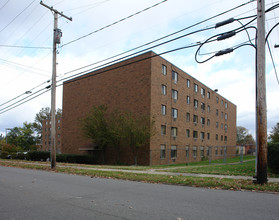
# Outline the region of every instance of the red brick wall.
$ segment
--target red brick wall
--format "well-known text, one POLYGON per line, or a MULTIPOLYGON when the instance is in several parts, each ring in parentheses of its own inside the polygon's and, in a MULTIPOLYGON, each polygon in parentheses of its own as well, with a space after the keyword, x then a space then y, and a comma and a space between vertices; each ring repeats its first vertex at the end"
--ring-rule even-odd
MULTIPOLYGON (((139 61, 151 55, 147 53, 140 56, 119 63, 98 71, 86 75, 87 78, 80 78, 64 83, 63 90, 63 138, 62 153, 72 153, 81 154, 80 148, 87 148, 91 141, 85 139, 81 131, 81 125, 80 120, 86 116, 86 115, 93 106, 98 106, 103 104, 108 106, 108 110, 113 110, 117 109, 125 111, 130 111, 136 113, 148 115, 150 114, 150 83, 151 67, 150 59, 139 61)), ((125 159, 124 163, 133 164, 133 159, 131 162, 131 153, 128 148, 127 150, 121 152, 122 159, 125 159)), ((139 163, 147 164, 150 156, 145 154, 139 161, 139 163)), ((107 158, 112 163, 114 159, 107 158)), ((112 151, 108 151, 108 156, 112 151)))

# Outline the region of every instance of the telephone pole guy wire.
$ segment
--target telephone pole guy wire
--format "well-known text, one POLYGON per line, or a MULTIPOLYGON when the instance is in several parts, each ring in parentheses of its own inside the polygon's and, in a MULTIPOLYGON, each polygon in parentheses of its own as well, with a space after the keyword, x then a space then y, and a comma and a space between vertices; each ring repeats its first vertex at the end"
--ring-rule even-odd
POLYGON ((72 18, 67 16, 53 8, 45 4, 42 1, 39 3, 53 12, 54 18, 54 23, 53 44, 53 53, 52 74, 51 95, 51 168, 55 170, 56 164, 56 64, 56 60, 57 46, 60 42, 61 32, 61 30, 57 28, 58 26, 58 15, 59 15, 71 21, 72 21, 72 18))

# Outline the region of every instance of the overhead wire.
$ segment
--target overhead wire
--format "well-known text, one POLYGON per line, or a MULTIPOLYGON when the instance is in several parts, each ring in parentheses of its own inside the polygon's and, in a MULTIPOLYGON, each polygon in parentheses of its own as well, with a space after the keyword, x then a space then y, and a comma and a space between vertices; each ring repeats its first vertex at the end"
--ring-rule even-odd
POLYGON ((3 31, 16 20, 19 16, 31 6, 36 0, 34 0, 27 6, 18 14, 4 27, 0 30, 0 33, 3 31))
POLYGON ((156 42, 172 36, 182 32, 199 25, 206 22, 223 15, 233 11, 237 9, 245 6, 249 4, 250 4, 251 1, 248 1, 248 2, 238 5, 232 8, 218 14, 210 17, 194 24, 181 29, 172 33, 156 39, 147 43, 141 45, 126 51, 112 56, 108 58, 93 63, 76 69, 68 72, 64 73, 64 75, 80 70, 87 67, 95 65, 99 63, 104 62, 117 57, 133 51, 141 48, 147 46, 156 42))
POLYGON ((1 10, 7 5, 10 0, 7 0, 0 9, 1 10))
MULTIPOLYGON (((158 41, 173 35, 188 29, 192 27, 196 26, 212 19, 227 13, 236 9, 244 6, 250 3, 251 2, 247 2, 233 8, 218 14, 202 21, 173 33, 160 38, 154 41, 153 41, 143 45, 145 46, 151 44, 154 42, 158 41)), ((173 52, 184 49, 200 45, 199 41, 196 45, 192 45, 174 49, 158 54, 155 55, 158 56, 173 52)), ((12 105, 17 105, 8 109, 4 111, 6 112, 12 109, 29 101, 30 100, 34 99, 35 97, 20 103, 17 102, 12 105)), ((120 54, 104 60, 105 61, 127 53, 128 52, 125 52, 120 54)), ((84 68, 92 65, 94 64, 89 64, 91 65, 85 65, 87 66, 71 71, 71 72, 83 69, 84 68)), ((37 97, 48 91, 44 91, 43 93, 36 96, 37 97)), ((136 48, 137 49, 144 46, 142 45, 136 48)), ((63 83, 61 84, 57 86, 59 86, 63 85, 63 83)), ((63 81, 67 79, 70 79, 68 78, 64 79, 63 80, 63 81)), ((29 96, 25 98, 29 98, 31 96, 29 96)), ((4 113, 4 112, 0 112, 0 114, 4 113)), ((87 72, 88 71, 84 71, 83 73, 87 72)), ((135 50, 135 47, 134 49, 131 50, 135 50)), ((131 51, 130 49, 129 52, 131 51)), ((74 76, 69 76, 72 77, 74 76)), ((80 76, 79 79, 81 78, 80 76)), ((44 88, 45 89, 48 87, 44 88)), ((101 60, 100 62, 102 62, 101 60)))
POLYGON ((146 11, 155 7, 161 4, 166 2, 167 1, 169 0, 164 0, 151 6, 137 12, 121 19, 110 24, 96 30, 89 33, 78 38, 68 42, 61 46, 63 47, 73 43, 89 36, 103 30, 108 28, 119 23, 131 18, 146 11))

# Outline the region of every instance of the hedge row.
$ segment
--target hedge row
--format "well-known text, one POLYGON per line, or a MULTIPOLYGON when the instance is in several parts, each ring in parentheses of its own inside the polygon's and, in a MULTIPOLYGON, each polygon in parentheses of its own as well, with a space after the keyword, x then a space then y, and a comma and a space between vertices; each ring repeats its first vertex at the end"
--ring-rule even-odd
POLYGON ((279 173, 279 143, 269 143, 268 146, 268 167, 273 171, 271 172, 278 173, 279 173))
MULTIPOLYGON (((85 155, 67 154, 57 154, 56 156, 56 160, 57 162, 70 163, 90 164, 99 164, 99 162, 98 158, 93 156, 94 155, 85 155)), ((34 161, 45 161, 48 159, 50 159, 50 152, 44 151, 30 151, 32 152, 28 152, 26 160, 27 159, 34 161)))

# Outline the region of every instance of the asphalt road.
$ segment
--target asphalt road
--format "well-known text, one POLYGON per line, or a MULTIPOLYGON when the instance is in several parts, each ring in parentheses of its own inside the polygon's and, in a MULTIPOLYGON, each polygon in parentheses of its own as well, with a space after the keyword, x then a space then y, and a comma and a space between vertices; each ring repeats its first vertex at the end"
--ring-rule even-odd
POLYGON ((92 178, 84 176, 72 175, 50 172, 4 167, 0 167, 0 219, 72 219, 96 219, 100 220, 129 219, 135 220, 136 219, 171 219, 175 220, 180 219, 186 220, 217 219, 262 219, 278 219, 279 213, 279 195, 266 193, 217 190, 190 187, 143 183, 99 178, 92 178))

